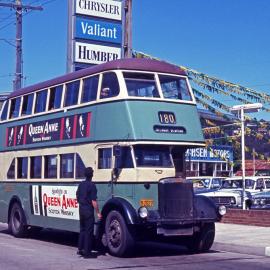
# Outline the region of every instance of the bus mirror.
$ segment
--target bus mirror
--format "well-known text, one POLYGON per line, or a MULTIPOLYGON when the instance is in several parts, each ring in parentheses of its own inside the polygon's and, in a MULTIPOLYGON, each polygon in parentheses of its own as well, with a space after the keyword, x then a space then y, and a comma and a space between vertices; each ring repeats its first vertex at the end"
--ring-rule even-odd
POLYGON ((116 157, 120 157, 121 155, 121 147, 119 145, 115 145, 114 147, 113 145, 113 155, 116 157))

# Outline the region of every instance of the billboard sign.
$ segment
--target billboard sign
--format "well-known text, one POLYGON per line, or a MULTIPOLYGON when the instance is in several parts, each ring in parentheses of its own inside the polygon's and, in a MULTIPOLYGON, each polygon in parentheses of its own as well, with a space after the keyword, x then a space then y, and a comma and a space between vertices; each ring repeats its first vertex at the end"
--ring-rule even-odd
POLYGON ((186 152, 186 160, 197 161, 228 161, 232 162, 233 160, 233 151, 232 147, 228 146, 212 146, 211 149, 204 148, 200 148, 188 149, 186 152))
POLYGON ((76 42, 75 45, 75 62, 80 63, 94 64, 98 64, 122 58, 121 57, 121 48, 106 46, 99 45, 95 44, 90 44, 86 43, 76 42))
POLYGON ((40 121, 18 126, 14 126, 6 128, 6 147, 11 147, 38 143, 51 142, 72 139, 79 139, 89 137, 90 135, 91 113, 87 113, 79 114, 44 121, 40 121))
POLYGON ((76 3, 76 11, 75 9, 76 14, 86 15, 87 16, 100 17, 108 19, 116 20, 121 21, 122 17, 122 11, 121 2, 119 2, 111 0, 77 0, 76 3))
POLYGON ((76 31, 75 38, 78 38, 88 40, 95 40, 105 42, 110 42, 120 44, 122 43, 122 25, 118 23, 110 23, 110 22, 91 19, 87 19, 78 17, 76 19, 76 31))

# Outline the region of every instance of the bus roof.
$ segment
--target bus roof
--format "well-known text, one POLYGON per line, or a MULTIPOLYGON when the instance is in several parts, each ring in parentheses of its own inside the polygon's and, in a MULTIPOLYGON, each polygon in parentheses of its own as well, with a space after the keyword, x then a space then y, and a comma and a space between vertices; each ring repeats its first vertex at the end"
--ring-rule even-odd
POLYGON ((22 95, 28 93, 34 92, 34 91, 43 89, 69 81, 75 80, 79 78, 105 71, 119 69, 124 70, 147 71, 167 73, 179 75, 186 75, 185 71, 179 67, 165 62, 151 59, 141 58, 129 58, 127 59, 120 59, 101 64, 87 68, 74 72, 46 81, 30 86, 17 90, 11 93, 9 97, 10 98, 22 95))

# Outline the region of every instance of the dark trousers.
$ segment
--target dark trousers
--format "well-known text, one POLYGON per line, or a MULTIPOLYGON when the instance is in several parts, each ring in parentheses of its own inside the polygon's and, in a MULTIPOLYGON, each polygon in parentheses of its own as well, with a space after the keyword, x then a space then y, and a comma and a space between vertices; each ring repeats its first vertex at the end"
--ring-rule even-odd
POLYGON ((94 224, 94 213, 80 211, 80 232, 78 244, 78 249, 84 251, 84 255, 88 255, 91 253, 93 240, 94 224))

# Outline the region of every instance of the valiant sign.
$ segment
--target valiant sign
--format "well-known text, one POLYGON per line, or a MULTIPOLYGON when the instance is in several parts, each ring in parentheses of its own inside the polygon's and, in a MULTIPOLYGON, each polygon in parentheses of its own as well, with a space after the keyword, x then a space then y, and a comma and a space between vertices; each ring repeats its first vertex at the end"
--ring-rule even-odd
POLYGON ((83 68, 87 64, 91 65, 98 64, 113 60, 120 59, 122 55, 122 27, 122 1, 110 0, 74 0, 75 2, 73 14, 73 34, 72 38, 73 50, 73 60, 77 69, 83 68))

